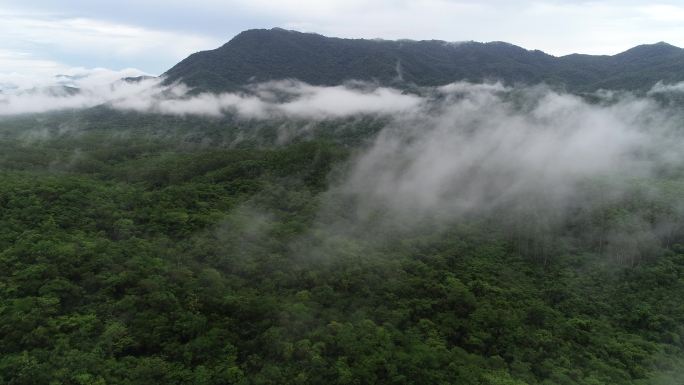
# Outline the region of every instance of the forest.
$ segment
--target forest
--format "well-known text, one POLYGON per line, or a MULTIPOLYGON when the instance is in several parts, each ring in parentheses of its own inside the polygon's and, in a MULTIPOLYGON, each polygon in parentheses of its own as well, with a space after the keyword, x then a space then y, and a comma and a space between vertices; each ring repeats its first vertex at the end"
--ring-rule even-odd
MULTIPOLYGON (((441 185, 446 173, 429 179, 423 167, 414 172, 420 183, 394 184, 412 170, 410 161, 391 156, 431 154, 409 130, 401 133, 410 145, 395 149, 385 133, 391 119, 385 116, 339 117, 314 121, 249 119, 233 115, 216 118, 124 112, 101 107, 0 118, 0 383, 16 385, 193 384, 451 384, 477 385, 570 384, 677 384, 684 375, 684 166, 674 158, 664 156, 644 174, 632 171, 646 159, 668 153, 663 147, 629 148, 631 163, 619 162, 593 172, 601 156, 582 164, 582 156, 610 153, 611 145, 576 145, 580 156, 528 174, 528 159, 507 152, 506 143, 518 143, 515 136, 482 151, 509 154, 493 163, 480 162, 467 170, 447 170, 457 183, 441 185), (525 184, 504 195, 489 196, 503 187, 502 166, 525 184), (379 173, 375 168, 374 150, 390 161, 379 173), (462 181, 482 181, 482 189, 464 190, 462 181), (387 180, 389 188, 370 188, 377 180, 387 180), (423 196, 424 190, 440 190, 444 194, 423 196), (453 196, 469 198, 450 207, 453 196)), ((465 153, 482 141, 467 130, 470 147, 447 147, 444 154, 465 153)), ((596 124, 596 106, 588 106, 588 117, 596 124)), ((480 115, 467 124, 491 125, 480 115)), ((516 114, 506 125, 523 124, 516 114)), ((573 148, 574 136, 559 141, 573 148)))

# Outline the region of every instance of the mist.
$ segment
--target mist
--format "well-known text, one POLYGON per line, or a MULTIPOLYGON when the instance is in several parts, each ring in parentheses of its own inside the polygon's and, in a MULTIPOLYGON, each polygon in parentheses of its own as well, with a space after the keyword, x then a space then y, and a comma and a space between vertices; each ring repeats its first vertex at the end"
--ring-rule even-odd
POLYGON ((682 164, 680 152, 684 137, 680 128, 683 120, 680 112, 662 106, 654 100, 629 96, 603 103, 590 103, 580 97, 556 92, 542 86, 529 88, 506 88, 499 84, 481 85, 460 83, 443 87, 434 92, 439 95, 426 108, 396 120, 381 132, 371 147, 359 156, 345 185, 346 189, 376 200, 397 210, 439 213, 491 209, 530 194, 538 194, 559 204, 576 194, 575 186, 584 180, 602 177, 627 179, 650 177, 658 169, 676 167, 682 164))
POLYGON ((395 114, 416 108, 423 100, 418 96, 404 93, 399 90, 352 82, 344 85, 327 87, 314 86, 293 80, 276 81, 248 86, 242 92, 220 93, 197 92, 181 83, 166 85, 163 78, 145 76, 135 70, 113 71, 97 69, 85 71, 76 71, 71 75, 60 75, 48 78, 28 79, 17 75, 0 77, 3 86, 0 93, 0 115, 14 115, 89 108, 103 105, 117 110, 180 116, 190 115, 212 117, 220 117, 227 114, 234 114, 241 118, 264 119, 284 118, 305 119, 326 119, 368 114, 395 114))
MULTIPOLYGON (((555 345, 566 341, 565 329, 592 333, 598 353, 620 332, 632 328, 632 298, 612 307, 605 306, 636 289, 605 295, 606 286, 665 287, 650 298, 669 292, 662 282, 676 282, 673 256, 684 242, 684 155, 684 114, 677 99, 684 85, 658 83, 646 94, 604 90, 588 95, 573 95, 542 85, 533 86, 459 82, 440 86, 400 90, 356 81, 329 88, 288 80, 248 85, 238 92, 213 94, 152 78, 106 72, 63 76, 40 84, 6 87, 1 97, 2 116, 104 107, 89 114, 70 113, 3 120, 2 157, 10 196, 4 200, 14 218, 7 231, 25 247, 7 246, 17 262, 34 259, 30 246, 43 228, 67 238, 73 232, 73 250, 79 250, 90 235, 94 258, 114 252, 102 271, 141 268, 139 292, 146 294, 159 283, 160 264, 169 261, 169 280, 179 293, 189 291, 193 317, 201 311, 246 315, 235 323, 251 325, 260 317, 273 320, 267 329, 288 331, 283 335, 263 334, 268 341, 301 341, 313 327, 326 331, 371 316, 389 330, 437 325, 447 331, 441 341, 490 357, 489 346, 518 349, 507 340, 489 339, 475 345, 462 330, 486 336, 492 321, 513 314, 510 328, 499 329, 526 337, 533 330, 542 330, 540 347, 549 346, 547 335, 556 335, 555 345), (647 271, 642 281, 631 281, 614 273, 647 271), (603 322, 586 331, 582 322, 593 314, 603 322), (657 276, 642 268, 653 262, 664 261, 657 276), (247 302, 231 295, 239 290, 249 293, 247 302), (466 296, 472 298, 465 307, 451 301, 466 296), (264 294, 273 310, 263 313, 264 294), (530 323, 539 308, 547 313, 530 323), (196 285, 182 283, 196 275, 196 285)), ((116 283, 123 294, 133 284, 126 270, 116 283)), ((580 359, 587 350, 585 342, 570 341, 580 359)), ((651 323, 667 339, 672 326, 651 323)), ((102 287, 111 291, 110 276, 103 272, 102 287)), ((141 306, 146 306, 158 297, 142 297, 141 306)), ((44 285, 41 275, 36 277, 35 291, 44 285)), ((583 365, 562 361, 558 368, 583 365)), ((74 291, 74 304, 82 300, 79 292, 74 291)), ((210 333, 206 340, 223 340, 210 333)), ((448 362, 460 362, 458 353, 448 362)))
POLYGON ((681 239, 683 234, 684 198, 677 183, 671 181, 683 171, 684 159, 680 150, 684 144, 683 117, 680 111, 649 97, 641 97, 626 93, 600 92, 588 99, 552 90, 547 87, 506 87, 499 83, 479 84, 456 83, 425 91, 422 103, 410 113, 397 116, 366 146, 360 150, 337 172, 323 200, 316 230, 309 235, 319 241, 318 247, 296 245, 297 252, 314 256, 335 255, 337 244, 345 239, 366 239, 369 250, 419 234, 441 233, 460 225, 484 226, 518 247, 521 254, 542 258, 568 251, 565 241, 573 242, 568 247, 605 254, 622 263, 656 255, 661 247, 681 239))
MULTIPOLYGON (((645 95, 603 90, 593 94, 580 96, 562 92, 545 86, 507 86, 497 82, 479 83, 458 82, 439 87, 415 88, 410 92, 359 82, 330 87, 314 86, 293 79, 246 85, 242 92, 220 93, 198 92, 182 84, 165 85, 162 78, 122 76, 137 74, 133 71, 116 72, 97 70, 45 80, 42 84, 25 84, 0 94, 0 115, 35 113, 64 109, 87 108, 102 105, 121 111, 182 116, 218 117, 232 115, 242 119, 273 120, 290 120, 301 123, 282 128, 281 138, 297 137, 291 132, 311 130, 309 122, 367 115, 385 117, 387 124, 364 145, 355 149, 353 155, 331 178, 327 200, 351 199, 354 203, 343 228, 354 229, 371 217, 411 227, 420 223, 448 223, 475 215, 494 216, 517 223, 531 213, 548 221, 562 223, 570 213, 595 204, 597 193, 604 205, 621 200, 637 191, 657 201, 668 195, 654 181, 664 175, 680 175, 684 162, 680 149, 684 146, 683 115, 673 101, 663 103, 663 95, 680 94, 683 84, 657 84, 645 95)), ((676 219, 647 224, 655 231, 677 228, 676 219)), ((684 210, 669 197, 667 211, 671 217, 683 214, 684 210)), ((324 202, 321 222, 338 222, 328 205, 324 202)))

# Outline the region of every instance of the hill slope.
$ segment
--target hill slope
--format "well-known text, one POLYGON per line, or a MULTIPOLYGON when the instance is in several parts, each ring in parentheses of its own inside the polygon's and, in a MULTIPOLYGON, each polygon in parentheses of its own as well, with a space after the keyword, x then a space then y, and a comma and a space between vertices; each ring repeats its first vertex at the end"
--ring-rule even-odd
POLYGON ((316 85, 336 85, 348 80, 366 80, 399 87, 411 85, 427 86, 440 85, 459 80, 480 81, 488 79, 514 83, 534 84, 541 82, 562 86, 572 91, 589 91, 602 88, 641 90, 649 88, 658 80, 673 81, 684 81, 684 50, 665 43, 638 46, 614 56, 571 55, 556 57, 537 50, 529 50, 503 42, 480 43, 476 42, 451 43, 437 40, 421 41, 401 40, 397 41, 331 38, 316 34, 295 32, 276 28, 269 30, 249 30, 241 33, 224 45, 214 50, 199 52, 189 56, 164 74, 170 82, 181 80, 192 86, 205 90, 218 91, 232 90, 249 83, 288 78, 294 78, 316 85))

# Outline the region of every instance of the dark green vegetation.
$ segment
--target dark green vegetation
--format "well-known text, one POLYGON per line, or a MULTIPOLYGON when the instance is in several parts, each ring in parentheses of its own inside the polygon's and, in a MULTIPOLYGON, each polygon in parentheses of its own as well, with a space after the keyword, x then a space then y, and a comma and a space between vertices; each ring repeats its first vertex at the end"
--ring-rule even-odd
POLYGON ((509 84, 517 83, 532 84, 544 82, 576 92, 594 91, 600 88, 646 91, 658 81, 670 83, 684 80, 684 50, 665 43, 639 46, 613 56, 571 55, 555 57, 537 50, 531 51, 503 42, 480 43, 474 42, 452 43, 441 41, 395 41, 330 38, 315 34, 302 33, 275 28, 270 30, 251 30, 243 32, 218 49, 193 54, 173 67, 165 74, 170 82, 181 80, 191 86, 210 91, 233 91, 247 84, 277 79, 295 78, 313 85, 336 85, 348 80, 364 80, 397 87, 426 86, 437 86, 461 80, 478 82, 484 80, 501 80, 509 84))
POLYGON ((439 226, 429 223, 412 227, 375 218, 358 224, 351 214, 355 199, 335 193, 335 186, 358 145, 379 127, 376 120, 321 123, 305 137, 297 137, 279 146, 274 123, 239 122, 258 134, 241 139, 235 121, 168 118, 119 114, 99 108, 77 116, 67 113, 3 121, 0 163, 0 383, 9 384, 622 384, 676 383, 684 352, 684 229, 675 209, 684 195, 684 187, 678 174, 638 182, 618 201, 600 204, 601 183, 588 183, 584 192, 585 203, 565 219, 549 224, 524 211, 512 219, 519 225, 513 233, 501 218, 473 218, 439 226), (666 194, 655 196, 644 191, 643 186, 660 186, 666 194))

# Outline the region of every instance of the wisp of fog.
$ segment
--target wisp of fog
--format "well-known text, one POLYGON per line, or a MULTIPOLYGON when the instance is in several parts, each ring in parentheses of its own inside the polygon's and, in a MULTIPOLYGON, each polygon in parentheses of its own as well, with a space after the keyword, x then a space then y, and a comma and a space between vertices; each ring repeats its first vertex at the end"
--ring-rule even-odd
POLYGON ((163 78, 139 76, 133 77, 138 73, 126 70, 118 72, 103 70, 77 72, 68 76, 62 75, 32 82, 19 78, 13 82, 4 77, 4 88, 0 88, 0 115, 10 115, 47 112, 56 110, 88 108, 103 105, 119 110, 172 115, 198 115, 216 117, 229 113, 246 118, 268 119, 275 118, 323 119, 331 117, 342 117, 363 114, 394 114, 415 108, 422 100, 417 96, 403 93, 399 90, 352 83, 346 85, 326 87, 314 86, 291 80, 276 81, 254 85, 246 88, 244 92, 222 93, 195 92, 183 84, 164 85, 163 78))
POLYGON ((645 178, 662 169, 681 166, 682 160, 679 150, 684 143, 680 125, 684 120, 681 114, 648 98, 639 98, 629 95, 591 103, 577 96, 555 92, 544 87, 506 88, 499 84, 477 84, 456 83, 432 91, 430 102, 422 103, 420 109, 396 119, 380 133, 372 146, 360 155, 344 188, 365 197, 371 206, 389 206, 394 210, 409 213, 463 213, 473 210, 496 209, 533 196, 540 205, 542 201, 559 205, 573 200, 578 183, 597 178, 645 178))

